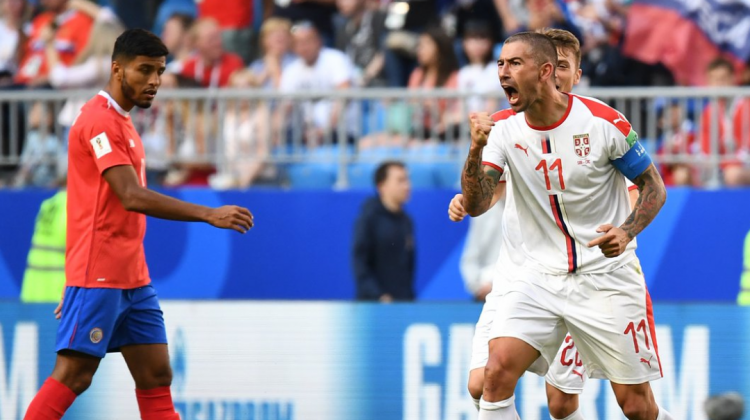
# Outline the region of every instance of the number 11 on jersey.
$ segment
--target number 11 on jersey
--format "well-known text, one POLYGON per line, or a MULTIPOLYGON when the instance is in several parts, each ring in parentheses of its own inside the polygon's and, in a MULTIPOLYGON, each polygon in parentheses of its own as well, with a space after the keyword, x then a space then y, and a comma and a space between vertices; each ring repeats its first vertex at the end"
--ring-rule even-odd
POLYGON ((561 159, 557 158, 548 168, 546 159, 542 159, 536 167, 535 170, 543 170, 547 191, 551 190, 551 183, 549 175, 550 171, 557 169, 559 181, 560 186, 561 190, 565 190, 565 185, 563 177, 561 159))

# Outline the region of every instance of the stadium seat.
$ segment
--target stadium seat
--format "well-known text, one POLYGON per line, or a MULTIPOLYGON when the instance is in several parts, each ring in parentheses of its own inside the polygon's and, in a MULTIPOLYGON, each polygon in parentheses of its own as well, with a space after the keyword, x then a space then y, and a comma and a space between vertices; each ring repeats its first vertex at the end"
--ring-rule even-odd
POLYGON ((437 183, 434 167, 435 163, 421 162, 407 162, 407 166, 412 186, 412 188, 419 189, 424 189, 435 188, 437 183))
POLYGON ((461 165, 456 162, 440 162, 435 164, 435 173, 437 180, 437 187, 441 188, 452 189, 460 188, 461 165))
POLYGON ((348 174, 349 187, 352 189, 374 189, 374 174, 378 164, 369 162, 360 162, 349 165, 348 174))
POLYGON ((336 165, 332 163, 300 163, 289 165, 286 170, 290 187, 301 189, 325 189, 332 188, 336 180, 336 165))

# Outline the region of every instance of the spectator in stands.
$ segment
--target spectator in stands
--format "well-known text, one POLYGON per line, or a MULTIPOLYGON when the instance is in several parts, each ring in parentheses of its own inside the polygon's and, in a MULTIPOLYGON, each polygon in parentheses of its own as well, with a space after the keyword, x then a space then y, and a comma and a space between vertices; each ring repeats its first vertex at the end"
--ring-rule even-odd
POLYGON ((20 160, 20 166, 12 181, 12 186, 17 187, 30 186, 48 188, 53 187, 62 174, 58 169, 58 157, 63 151, 61 143, 54 133, 54 118, 53 107, 41 102, 37 102, 31 108, 28 121, 29 129, 20 160))
MULTIPOLYGON (((49 69, 49 81, 52 87, 57 89, 74 88, 88 88, 101 86, 109 79, 113 46, 116 39, 125 29, 110 9, 100 7, 95 4, 85 0, 71 0, 70 8, 90 16, 94 21, 90 38, 80 53, 72 63, 67 64, 62 60, 62 56, 54 45, 54 40, 48 32, 48 37, 42 39, 45 44, 46 61, 49 69)), ((70 123, 62 125, 71 125, 78 108, 71 110, 70 123)))
MULTIPOLYGON (((658 113, 658 125, 660 132, 658 155, 663 158, 688 158, 696 153, 692 123, 687 117, 679 101, 675 101, 664 106, 658 113)), ((693 166, 685 162, 665 162, 660 168, 666 185, 682 186, 699 185, 701 176, 700 172, 693 166)))
POLYGON ((25 39, 25 35, 23 31, 23 27, 29 14, 29 8, 26 0, 0 0, 0 86, 11 84, 19 63, 25 39))
POLYGON ((17 83, 32 87, 49 86, 49 64, 46 57, 46 44, 45 39, 51 38, 63 64, 69 65, 73 63, 87 43, 94 20, 89 16, 77 10, 69 8, 69 0, 42 0, 41 3, 45 10, 32 21, 29 38, 15 79, 17 83))
POLYGON ((463 114, 470 112, 482 111, 489 112, 499 109, 498 101, 482 98, 480 95, 501 91, 496 61, 493 52, 492 32, 488 24, 483 21, 472 21, 467 23, 464 30, 463 47, 468 63, 459 70, 457 85, 459 90, 463 92, 474 92, 479 94, 468 99, 463 114))
MULTIPOLYGON (((294 49, 298 57, 282 73, 280 88, 282 92, 319 91, 347 89, 353 85, 353 65, 344 53, 324 46, 318 31, 311 22, 302 22, 295 25, 292 30, 294 49)), ((327 140, 337 141, 335 129, 341 118, 352 119, 350 109, 342 109, 339 104, 328 100, 323 99, 308 101, 298 104, 293 110, 291 104, 285 104, 276 115, 276 127, 282 127, 281 122, 286 120, 293 124, 301 124, 304 128, 304 142, 309 146, 318 145, 327 140), (289 111, 293 111, 293 117, 288 119, 289 111)), ((351 121, 347 128, 353 127, 355 121, 351 121)), ((293 137, 293 143, 299 140, 293 137)))
POLYGON ((336 0, 274 0, 272 16, 284 18, 294 23, 303 22, 311 23, 317 29, 318 37, 325 47, 333 47, 334 43, 334 37, 333 18, 336 12, 336 0))
POLYGON ((385 78, 384 68, 385 58, 383 51, 386 33, 385 22, 385 14, 379 10, 368 7, 367 0, 336 0, 340 16, 336 30, 336 48, 345 52, 354 64, 357 78, 357 85, 366 87, 377 86, 384 86, 388 83, 385 78))
POLYGON ((161 34, 161 38, 170 53, 167 59, 167 71, 171 73, 179 73, 182 69, 184 62, 189 58, 193 51, 193 40, 191 34, 191 29, 195 19, 190 14, 176 13, 171 16, 165 23, 161 34))
POLYGON ((252 23, 254 16, 254 3, 261 0, 197 0, 198 18, 213 18, 220 26, 224 49, 241 57, 244 62, 250 62, 255 58, 256 54, 254 46, 255 42, 252 23))
MULTIPOLYGON (((495 0, 463 0, 456 2, 450 13, 455 17, 455 31, 448 28, 449 34, 454 33, 457 42, 462 41, 467 35, 467 29, 480 24, 486 27, 489 34, 489 38, 493 46, 503 40, 503 26, 495 0)), ((463 59, 464 52, 461 48, 457 48, 457 54, 462 65, 467 63, 463 59)), ((459 43, 456 47, 463 47, 459 43)), ((447 21, 444 16, 443 22, 447 21)))
POLYGON ((244 67, 242 59, 234 53, 225 52, 222 45, 221 30, 218 23, 209 17, 197 20, 193 27, 194 44, 196 51, 184 63, 180 72, 181 76, 192 78, 199 82, 202 86, 215 88, 228 86, 231 74, 244 67))
MULTIPOLYGON (((750 185, 750 170, 744 162, 744 158, 750 153, 750 99, 743 98, 731 103, 725 98, 720 98, 714 102, 709 102, 704 109, 701 118, 701 148, 704 154, 710 155, 717 150, 724 160, 721 165, 724 184, 730 187, 750 185), (718 138, 714 137, 714 133, 718 134, 718 138), (727 126, 728 121, 732 126, 727 126)), ((723 58, 718 58, 709 63, 707 70, 707 80, 709 86, 723 88, 737 86, 736 76, 732 62, 723 58)))
MULTIPOLYGON (((227 164, 223 166, 222 171, 209 177, 209 183, 214 189, 246 188, 254 184, 275 181, 277 175, 276 168, 266 161, 270 153, 271 127, 269 123, 272 114, 275 109, 275 102, 240 100, 228 103, 224 120, 223 130, 224 150, 227 164)), ((291 52, 291 23, 285 19, 272 17, 265 21, 260 30, 260 38, 263 57, 256 60, 246 69, 235 72, 231 78, 229 85, 240 88, 252 87, 267 90, 279 89, 281 81, 282 73, 296 59, 291 52)))
POLYGON ((403 163, 390 161, 383 163, 375 171, 375 183, 378 195, 366 201, 356 222, 353 241, 353 269, 356 282, 356 299, 361 300, 386 302, 414 300, 415 245, 413 222, 404 209, 404 205, 409 199, 411 187, 407 170, 403 163))
POLYGON ((553 28, 566 30, 574 34, 579 40, 583 41, 583 37, 578 27, 574 22, 567 5, 566 1, 560 0, 540 0, 536 1, 514 0, 497 0, 497 7, 501 17, 506 36, 517 32, 529 30, 533 31, 545 28, 553 28))
MULTIPOLYGON (((431 27, 421 34, 417 51, 417 58, 418 66, 412 73, 407 84, 408 89, 455 89, 458 84, 458 62, 450 38, 439 27, 431 27)), ((412 137, 419 141, 429 139, 438 139, 443 141, 448 138, 457 140, 459 123, 462 119, 459 114, 459 110, 455 101, 428 99, 420 103, 415 109, 416 122, 414 121, 415 126, 412 130, 412 137), (433 115, 437 115, 437 120, 433 119, 433 115)))
POLYGON ((385 40, 385 73, 390 87, 402 87, 406 85, 410 74, 416 65, 416 57, 420 34, 430 27, 440 24, 441 19, 438 13, 437 1, 433 0, 407 1, 385 0, 382 2, 387 5, 387 15, 385 23, 388 33, 385 40))
POLYGON ((283 71, 295 60, 295 56, 291 52, 292 43, 291 30, 291 23, 285 19, 272 17, 266 20, 260 28, 260 44, 262 57, 255 60, 246 69, 235 72, 231 77, 230 84, 235 87, 251 87, 269 89, 279 89, 283 71))

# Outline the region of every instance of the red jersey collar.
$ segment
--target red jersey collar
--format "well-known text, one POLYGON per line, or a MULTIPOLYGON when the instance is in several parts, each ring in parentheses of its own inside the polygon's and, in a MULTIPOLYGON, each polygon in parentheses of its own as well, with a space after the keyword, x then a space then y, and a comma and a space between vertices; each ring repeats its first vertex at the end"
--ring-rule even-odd
POLYGON ((99 95, 107 99, 109 107, 114 109, 122 116, 126 118, 129 118, 129 112, 125 111, 106 91, 100 90, 98 94, 99 95))

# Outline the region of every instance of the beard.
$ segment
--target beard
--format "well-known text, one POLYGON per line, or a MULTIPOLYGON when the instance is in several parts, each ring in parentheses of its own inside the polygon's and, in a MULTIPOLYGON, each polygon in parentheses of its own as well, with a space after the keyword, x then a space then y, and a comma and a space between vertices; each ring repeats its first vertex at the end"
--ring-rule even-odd
POLYGON ((151 107, 152 103, 151 101, 138 101, 136 97, 137 96, 134 88, 127 83, 125 78, 123 78, 121 83, 121 87, 124 97, 136 106, 143 109, 147 109, 151 107))

